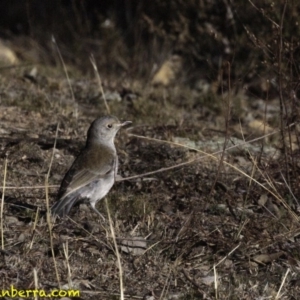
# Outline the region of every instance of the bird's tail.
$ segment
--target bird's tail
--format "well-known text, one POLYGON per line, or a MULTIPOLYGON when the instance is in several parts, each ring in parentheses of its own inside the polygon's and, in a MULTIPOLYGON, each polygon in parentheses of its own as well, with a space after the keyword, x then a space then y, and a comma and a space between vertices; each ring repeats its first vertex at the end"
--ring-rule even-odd
POLYGON ((51 208, 51 214, 54 215, 58 215, 59 217, 63 217, 69 214, 69 213, 71 209, 75 204, 75 203, 79 201, 79 195, 69 194, 71 195, 68 195, 59 199, 51 208))

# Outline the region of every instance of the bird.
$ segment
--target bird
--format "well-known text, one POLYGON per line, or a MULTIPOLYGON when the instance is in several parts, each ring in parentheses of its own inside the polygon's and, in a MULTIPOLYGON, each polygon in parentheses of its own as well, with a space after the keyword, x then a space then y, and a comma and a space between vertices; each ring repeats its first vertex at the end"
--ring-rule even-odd
POLYGON ((51 208, 51 215, 62 217, 68 215, 72 207, 78 202, 84 199, 88 199, 91 207, 104 221, 105 219, 96 208, 96 203, 107 195, 114 183, 116 178, 118 167, 118 158, 114 142, 114 138, 121 127, 133 123, 130 121, 120 122, 116 116, 108 115, 94 119, 88 130, 86 144, 65 175, 61 183, 57 196, 57 201, 51 208))

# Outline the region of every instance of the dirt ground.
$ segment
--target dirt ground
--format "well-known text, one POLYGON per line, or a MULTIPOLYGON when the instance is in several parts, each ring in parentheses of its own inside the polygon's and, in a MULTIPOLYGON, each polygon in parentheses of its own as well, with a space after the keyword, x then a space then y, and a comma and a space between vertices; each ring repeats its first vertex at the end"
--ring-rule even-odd
POLYGON ((73 208, 69 217, 48 223, 45 214, 47 199, 52 206, 64 174, 84 144, 88 127, 95 118, 106 113, 98 82, 92 76, 84 78, 74 73, 69 74, 71 81, 67 80, 62 69, 39 66, 34 76, 28 76, 33 67, 2 70, 0 74, 0 156, 2 195, 4 202, 1 227, 0 276, 1 289, 7 289, 12 285, 19 289, 42 289, 48 292, 56 288, 80 290, 80 299, 120 299, 120 272, 110 225, 114 231, 121 261, 125 299, 299 299, 299 218, 298 214, 299 174, 298 125, 288 129, 292 158, 284 156, 279 128, 279 102, 277 98, 266 101, 249 96, 246 92, 218 95, 211 92, 205 93, 178 85, 167 87, 154 87, 146 81, 119 82, 117 78, 105 78, 103 87, 112 114, 123 120, 132 120, 132 126, 119 132, 116 141, 120 161, 119 174, 123 178, 116 183, 107 197, 111 223, 105 201, 99 202, 98 208, 106 218, 105 223, 85 204, 73 208))

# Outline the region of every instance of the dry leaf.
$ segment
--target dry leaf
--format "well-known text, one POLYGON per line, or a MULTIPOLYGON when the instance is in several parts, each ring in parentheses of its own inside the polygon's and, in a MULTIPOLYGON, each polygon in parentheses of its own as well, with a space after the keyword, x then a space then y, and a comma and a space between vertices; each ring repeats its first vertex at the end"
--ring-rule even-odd
POLYGON ((121 247, 121 250, 126 253, 130 253, 134 255, 142 255, 145 251, 147 247, 147 241, 142 237, 133 237, 129 239, 123 239, 121 247))
POLYGON ((269 254, 261 254, 256 256, 252 258, 252 260, 260 264, 264 264, 269 263, 275 260, 280 257, 283 253, 284 252, 277 252, 279 253, 269 254))

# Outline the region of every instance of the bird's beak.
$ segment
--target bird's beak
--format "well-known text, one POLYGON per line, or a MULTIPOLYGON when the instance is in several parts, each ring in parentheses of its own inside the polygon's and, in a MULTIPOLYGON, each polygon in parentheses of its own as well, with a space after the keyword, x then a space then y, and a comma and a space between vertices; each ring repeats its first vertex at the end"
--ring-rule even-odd
POLYGON ((131 121, 126 121, 122 123, 121 122, 120 127, 123 127, 132 123, 131 121))

